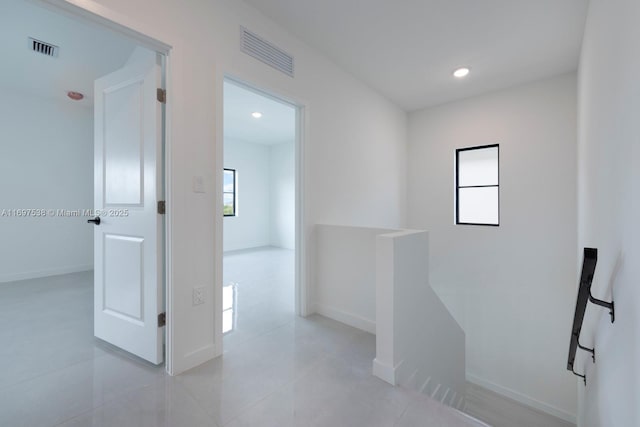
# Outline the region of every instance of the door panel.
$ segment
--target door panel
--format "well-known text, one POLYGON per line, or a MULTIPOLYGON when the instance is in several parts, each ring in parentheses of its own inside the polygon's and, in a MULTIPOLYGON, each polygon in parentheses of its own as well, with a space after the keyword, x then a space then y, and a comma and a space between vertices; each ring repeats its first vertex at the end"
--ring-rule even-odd
POLYGON ((95 226, 94 336, 158 365, 163 362, 164 329, 158 326, 158 315, 163 309, 163 217, 157 213, 157 202, 162 196, 162 105, 156 100, 156 91, 160 84, 160 67, 154 52, 138 49, 122 69, 95 81, 95 192, 94 197, 95 209, 101 213, 101 222, 95 226))
POLYGON ((104 91, 104 157, 105 171, 104 182, 105 186, 104 207, 123 205, 139 205, 143 204, 144 178, 144 164, 142 160, 144 154, 143 107, 143 81, 135 79, 104 91))
POLYGON ((144 321, 144 308, 142 304, 144 295, 143 248, 144 238, 109 234, 104 236, 103 266, 117 266, 117 268, 105 269, 104 284, 103 311, 112 315, 118 313, 123 319, 128 320, 138 325, 144 321))

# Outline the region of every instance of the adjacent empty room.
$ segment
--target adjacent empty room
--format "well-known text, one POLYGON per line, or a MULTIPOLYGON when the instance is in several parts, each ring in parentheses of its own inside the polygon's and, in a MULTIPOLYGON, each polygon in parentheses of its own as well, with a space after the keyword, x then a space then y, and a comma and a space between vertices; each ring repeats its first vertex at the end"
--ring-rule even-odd
MULTIPOLYGON (((124 171, 135 167, 112 142, 122 141, 119 147, 136 145, 112 126, 117 121, 110 93, 125 99, 138 90, 126 92, 128 78, 113 90, 98 94, 94 87, 144 57, 156 67, 157 53, 140 47, 134 42, 100 27, 85 23, 30 2, 7 0, 0 7, 0 45, 4 53, 0 86, 0 126, 3 135, 0 147, 0 321, 0 365, 0 425, 38 425, 55 424, 89 409, 110 395, 144 386, 165 375, 161 360, 150 364, 94 336, 94 315, 117 311, 121 318, 129 316, 128 310, 137 300, 135 295, 116 295, 117 287, 135 290, 137 284, 122 275, 129 267, 120 263, 108 266, 120 254, 127 255, 127 247, 112 245, 116 234, 111 227, 119 220, 138 210, 139 206, 109 203, 109 198, 126 197, 128 184, 134 181, 124 171), (106 118, 104 151, 96 149, 94 127, 99 127, 97 117, 106 118), (103 294, 94 291, 94 278, 101 278, 103 294), (96 295, 103 297, 104 310, 95 310, 96 295), (97 198, 108 202, 102 206, 95 201, 101 190, 112 194, 97 198), (33 409, 45 406, 53 410, 48 414, 33 409), (94 174, 100 168, 104 168, 104 180, 94 174), (96 274, 100 263, 104 274, 96 274)), ((135 117, 120 104, 117 109, 126 121, 135 117)), ((128 230, 128 243, 147 237, 128 230)), ((161 352, 164 331, 154 323, 161 352)), ((157 84, 153 81, 153 103, 157 84)))
POLYGON ((224 83, 224 173, 223 200, 224 204, 223 321, 222 325, 226 347, 248 340, 292 321, 295 317, 296 168, 295 162, 297 109, 291 104, 227 78, 224 83))

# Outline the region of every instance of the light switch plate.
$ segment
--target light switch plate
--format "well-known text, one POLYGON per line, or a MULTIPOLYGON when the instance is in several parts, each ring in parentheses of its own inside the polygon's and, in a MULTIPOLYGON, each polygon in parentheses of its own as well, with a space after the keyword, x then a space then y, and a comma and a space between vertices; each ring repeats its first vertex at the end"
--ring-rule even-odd
POLYGON ((205 193, 204 182, 204 178, 201 176, 194 176, 193 179, 193 192, 196 193, 205 193))
POLYGON ((193 289, 192 298, 192 302, 194 306, 204 304, 205 302, 205 291, 206 293, 205 287, 199 287, 193 289))

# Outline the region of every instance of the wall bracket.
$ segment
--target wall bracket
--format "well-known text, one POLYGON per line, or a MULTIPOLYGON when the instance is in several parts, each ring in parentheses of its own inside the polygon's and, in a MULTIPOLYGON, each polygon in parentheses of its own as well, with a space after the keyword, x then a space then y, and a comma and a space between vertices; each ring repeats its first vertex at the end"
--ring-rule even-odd
POLYGON ((590 291, 589 292, 589 301, 594 304, 610 309, 611 323, 614 323, 615 319, 615 308, 614 301, 608 302, 594 298, 590 291))
POLYGON ((576 371, 572 369, 573 374, 577 376, 582 378, 584 382, 585 388, 586 386, 586 373, 585 371, 585 375, 581 375, 575 372, 576 371))
POLYGON ((578 336, 577 344, 578 348, 579 348, 590 353, 591 353, 592 357, 593 363, 595 363, 595 345, 593 349, 592 349, 585 347, 580 344, 579 338, 578 336))

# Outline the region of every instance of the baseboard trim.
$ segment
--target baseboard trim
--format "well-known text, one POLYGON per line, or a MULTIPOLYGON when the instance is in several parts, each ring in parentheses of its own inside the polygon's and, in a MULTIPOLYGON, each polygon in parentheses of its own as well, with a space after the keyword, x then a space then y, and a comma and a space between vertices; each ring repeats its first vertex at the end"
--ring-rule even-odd
POLYGON ((275 245, 269 244, 263 244, 265 245, 252 246, 242 247, 223 250, 223 255, 233 255, 262 250, 275 249, 291 250, 295 250, 295 248, 290 248, 282 246, 275 245))
POLYGON ((191 352, 185 354, 178 360, 174 357, 172 364, 173 370, 168 374, 173 375, 178 375, 215 358, 220 355, 217 347, 214 343, 191 352))
POLYGON ((19 281, 54 276, 89 271, 94 269, 94 265, 81 265, 77 266, 73 266, 54 269, 27 272, 10 274, 0 276, 0 283, 19 281))
POLYGON ((372 369, 373 375, 390 384, 396 386, 396 371, 399 365, 395 368, 390 365, 380 362, 377 358, 373 360, 373 367, 372 369))
POLYGON ((520 403, 571 423, 576 424, 577 420, 577 416, 554 406, 540 401, 524 394, 481 378, 475 375, 467 373, 466 376, 467 381, 520 403))
POLYGON ((315 312, 321 315, 364 331, 374 334, 376 333, 376 325, 374 321, 349 313, 322 304, 316 303, 315 305, 315 312))

